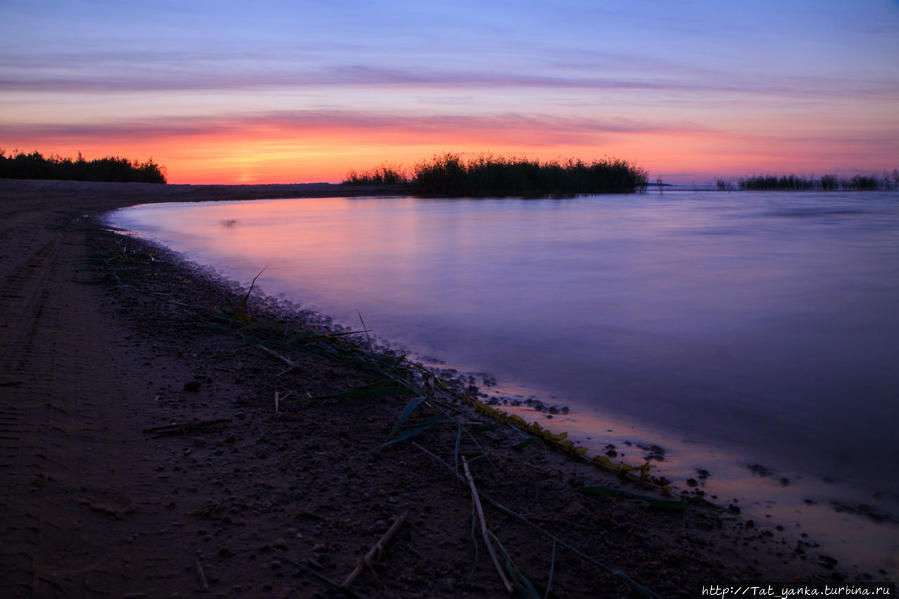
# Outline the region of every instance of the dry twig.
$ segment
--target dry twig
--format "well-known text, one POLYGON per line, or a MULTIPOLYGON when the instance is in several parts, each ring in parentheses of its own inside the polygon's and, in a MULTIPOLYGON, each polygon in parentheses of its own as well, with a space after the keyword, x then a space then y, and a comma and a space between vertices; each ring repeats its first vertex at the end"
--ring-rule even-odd
POLYGON ((393 537, 408 516, 408 510, 399 516, 381 538, 357 564, 355 568, 346 578, 341 585, 344 588, 349 587, 353 582, 363 571, 365 567, 373 568, 374 560, 378 558, 384 551, 384 547, 393 537))
POLYGON ((356 592, 351 589, 343 587, 338 583, 306 564, 295 561, 282 551, 274 548, 274 552, 286 561, 301 571, 309 574, 327 584, 331 587, 345 595, 357 599, 365 599, 365 597, 356 592))
POLYGON ((491 541, 490 541, 482 506, 479 497, 474 481, 470 471, 467 459, 463 455, 462 459, 464 471, 470 487, 472 498, 480 523, 480 528, 484 541, 494 565, 504 585, 508 592, 513 592, 513 587, 499 562, 491 541))
POLYGON ((203 567, 198 555, 195 559, 195 566, 203 587, 205 593, 210 591, 209 587, 203 567))
POLYGON ((256 344, 256 346, 264 351, 288 364, 292 368, 296 367, 296 365, 293 361, 288 358, 261 344, 256 344))
MULTIPOLYGON (((483 494, 484 499, 502 512, 516 519, 547 537, 586 561, 606 572, 623 580, 640 595, 646 599, 658 599, 658 596, 629 577, 623 571, 617 570, 589 556, 561 538, 535 524, 525 517, 488 496, 483 494)), ((454 470, 452 466, 435 454, 415 441, 410 443, 424 453, 442 465, 454 476, 464 483, 464 477, 454 470)))
POLYGON ((228 417, 223 419, 216 419, 204 421, 197 421, 182 423, 177 423, 144 429, 143 433, 162 435, 184 434, 218 426, 232 422, 228 417))

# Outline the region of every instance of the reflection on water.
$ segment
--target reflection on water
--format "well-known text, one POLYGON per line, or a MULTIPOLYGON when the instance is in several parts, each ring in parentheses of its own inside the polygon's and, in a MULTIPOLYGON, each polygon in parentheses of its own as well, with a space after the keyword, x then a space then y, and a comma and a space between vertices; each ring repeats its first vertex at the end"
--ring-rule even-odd
POLYGON ((380 336, 463 367, 489 371, 498 378, 578 411, 598 413, 659 431, 680 442, 714 445, 775 469, 841 481, 866 492, 899 495, 895 466, 899 453, 892 439, 899 419, 899 193, 670 193, 663 196, 609 196, 562 200, 312 199, 138 206, 113 214, 111 223, 157 240, 245 284, 265 265, 261 287, 355 325, 358 309, 380 336))

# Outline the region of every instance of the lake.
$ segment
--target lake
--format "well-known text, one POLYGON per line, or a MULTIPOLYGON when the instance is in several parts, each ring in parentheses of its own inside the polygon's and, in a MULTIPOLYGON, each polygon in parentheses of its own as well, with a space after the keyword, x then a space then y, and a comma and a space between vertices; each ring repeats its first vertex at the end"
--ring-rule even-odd
POLYGON ((522 407, 514 409, 577 434, 597 451, 609 443, 641 459, 639 445, 658 444, 667 450, 663 471, 685 476, 699 466, 712 470, 720 491, 751 495, 759 484, 772 493, 781 477, 820 499, 875 504, 894 510, 899 501, 896 434, 899 406, 899 193, 671 192, 660 194, 593 196, 559 200, 509 199, 331 198, 139 205, 111 214, 109 223, 164 245, 244 286, 264 267, 258 286, 266 293, 333 316, 336 321, 359 329, 359 312, 377 336, 409 349, 414 355, 463 370, 487 373, 498 381, 493 393, 518 401, 529 397, 572 410, 552 419, 522 407), (756 464, 773 473, 766 478, 746 466, 756 464))

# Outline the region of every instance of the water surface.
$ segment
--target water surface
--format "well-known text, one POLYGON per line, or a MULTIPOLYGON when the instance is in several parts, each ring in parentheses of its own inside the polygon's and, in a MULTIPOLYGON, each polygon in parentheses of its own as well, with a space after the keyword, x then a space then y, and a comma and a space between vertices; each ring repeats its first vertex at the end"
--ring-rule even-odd
POLYGON ((899 193, 765 193, 669 192, 664 195, 607 196, 560 200, 368 198, 334 198, 137 206, 112 214, 111 223, 155 240, 245 285, 264 266, 260 285, 267 294, 282 295, 349 325, 358 325, 357 309, 377 335, 460 368, 490 372, 503 385, 563 406, 604 428, 589 436, 601 446, 608 440, 597 434, 614 429, 619 438, 659 435, 693 449, 692 464, 702 463, 702 447, 713 447, 793 477, 835 481, 859 491, 861 499, 899 497, 895 435, 899 412, 899 193))

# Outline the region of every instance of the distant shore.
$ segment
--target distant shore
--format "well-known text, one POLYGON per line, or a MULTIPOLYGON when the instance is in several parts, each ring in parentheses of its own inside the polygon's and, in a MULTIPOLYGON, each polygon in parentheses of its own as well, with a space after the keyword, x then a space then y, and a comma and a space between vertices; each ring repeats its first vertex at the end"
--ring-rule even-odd
MULTIPOLYGON (((701 583, 866 580, 860 572, 846 571, 812 541, 788 533, 763 533, 736 513, 691 504, 673 509, 652 492, 530 442, 464 406, 446 404, 452 421, 383 448, 413 396, 398 389, 384 391, 363 346, 352 348, 295 317, 280 316, 190 269, 157 248, 105 231, 96 218, 105 211, 137 203, 378 194, 388 190, 325 184, 205 186, 1 180, 0 185, 0 309, 4 446, 0 461, 6 518, 0 546, 0 588, 5 596, 108 593, 159 596, 208 590, 227 596, 310 596, 345 578, 400 514, 408 514, 397 535, 387 542, 379 576, 364 571, 349 587, 364 597, 437 597, 498 596, 506 591, 479 534, 472 536, 472 485, 481 494, 487 527, 517 566, 505 572, 519 587, 529 580, 542 598, 552 570, 552 592, 559 597, 629 596, 631 579, 655 597, 697 596, 701 583), (471 482, 456 480, 463 458, 470 463, 471 482)), ((423 403, 399 430, 412 430, 440 412, 423 403)))
POLYGON ((0 179, 0 189, 4 200, 26 200, 32 203, 65 198, 69 201, 83 202, 89 208, 95 210, 109 210, 138 203, 245 200, 268 198, 282 198, 373 195, 396 192, 396 187, 382 185, 360 186, 326 183, 260 184, 235 185, 125 183, 111 182, 81 182, 73 181, 0 179))

